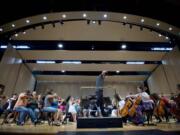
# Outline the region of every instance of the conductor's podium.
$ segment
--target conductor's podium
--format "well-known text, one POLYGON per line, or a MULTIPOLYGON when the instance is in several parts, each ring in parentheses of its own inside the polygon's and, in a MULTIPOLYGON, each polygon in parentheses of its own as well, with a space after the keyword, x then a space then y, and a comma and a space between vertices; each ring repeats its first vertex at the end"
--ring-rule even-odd
POLYGON ((88 118, 81 117, 77 119, 77 128, 121 128, 123 127, 122 120, 121 118, 109 117, 104 117, 98 118, 100 117, 96 118, 98 117, 88 118))

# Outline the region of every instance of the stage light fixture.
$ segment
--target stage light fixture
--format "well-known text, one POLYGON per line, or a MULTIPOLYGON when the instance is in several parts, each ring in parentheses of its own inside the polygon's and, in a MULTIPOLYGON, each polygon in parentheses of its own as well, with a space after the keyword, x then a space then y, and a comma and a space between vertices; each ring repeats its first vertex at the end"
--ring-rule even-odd
POLYGON ((156 22, 156 26, 160 26, 160 25, 159 21, 157 24, 156 22))
POLYGON ((145 23, 143 22, 145 21, 142 17, 141 22, 141 23, 145 23))
POLYGON ((10 25, 14 28, 15 26, 15 24, 10 25))
POLYGON ((160 34, 157 35, 160 37, 162 37, 162 35, 160 34))
POLYGON ((87 16, 87 14, 85 12, 83 15, 83 18, 86 18, 87 16))
POLYGON ((28 25, 30 22, 30 20, 27 19, 26 22, 28 25))
POLYGON ((169 27, 169 31, 172 31, 172 27, 169 27))
POLYGON ((47 20, 47 17, 45 16, 43 16, 43 20, 47 20))
POLYGON ((62 18, 66 18, 66 14, 64 14, 63 13, 62 18))
POLYGON ((107 18, 107 14, 104 14, 103 17, 106 18, 107 18))
POLYGON ((127 16, 123 16, 123 19, 126 20, 127 18, 127 16))

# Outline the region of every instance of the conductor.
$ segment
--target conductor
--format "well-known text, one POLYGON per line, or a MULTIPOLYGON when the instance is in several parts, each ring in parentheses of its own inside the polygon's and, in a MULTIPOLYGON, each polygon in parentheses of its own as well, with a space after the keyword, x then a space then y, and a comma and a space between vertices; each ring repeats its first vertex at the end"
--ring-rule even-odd
POLYGON ((103 95, 103 88, 105 76, 107 73, 107 71, 102 71, 102 72, 98 77, 97 75, 96 82, 96 92, 97 104, 98 108, 100 108, 101 113, 103 117, 105 115, 104 110, 103 95))

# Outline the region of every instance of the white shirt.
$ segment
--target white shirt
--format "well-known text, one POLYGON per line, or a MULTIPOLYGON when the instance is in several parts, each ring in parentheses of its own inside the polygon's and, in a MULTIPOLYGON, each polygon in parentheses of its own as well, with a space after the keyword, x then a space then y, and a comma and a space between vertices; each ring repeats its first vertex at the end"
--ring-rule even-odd
POLYGON ((126 101, 123 100, 119 101, 119 108, 120 110, 124 107, 125 103, 125 102, 126 101))

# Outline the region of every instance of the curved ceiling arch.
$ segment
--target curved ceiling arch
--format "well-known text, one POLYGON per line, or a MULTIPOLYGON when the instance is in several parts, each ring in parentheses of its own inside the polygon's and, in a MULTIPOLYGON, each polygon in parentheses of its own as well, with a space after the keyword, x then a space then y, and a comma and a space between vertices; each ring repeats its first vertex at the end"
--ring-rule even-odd
POLYGON ((75 12, 60 12, 54 13, 42 14, 30 17, 23 18, 19 20, 14 21, 6 24, 2 26, 0 26, 0 34, 4 36, 5 35, 11 33, 10 35, 14 34, 16 32, 21 31, 25 29, 29 29, 36 26, 37 25, 47 24, 60 21, 64 21, 83 20, 89 20, 94 21, 92 20, 118 22, 127 24, 134 25, 150 29, 157 32, 167 35, 180 36, 180 29, 174 26, 161 21, 145 17, 134 15, 122 13, 109 12, 105 12, 85 11, 77 11, 75 12))

